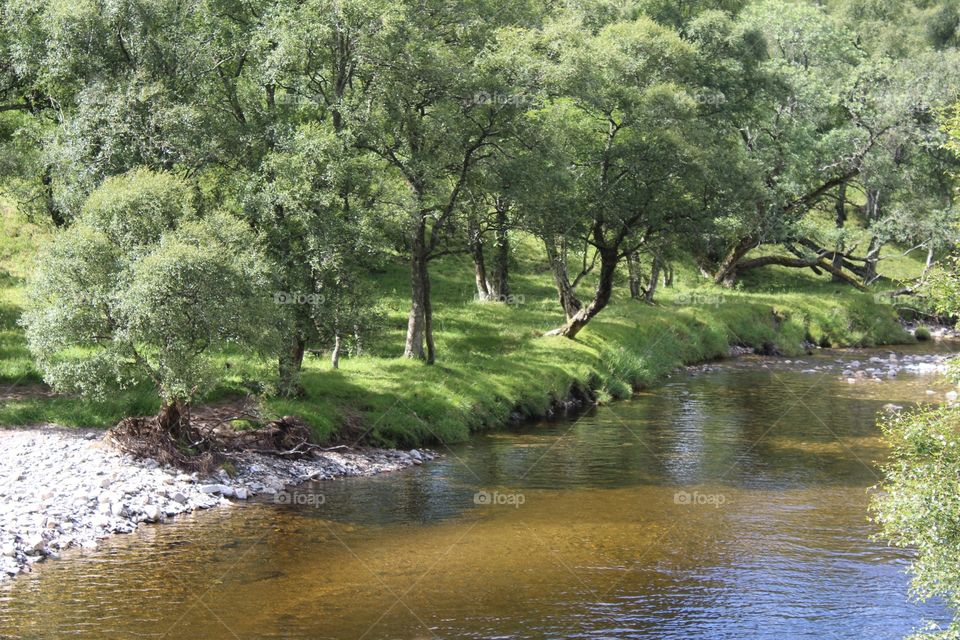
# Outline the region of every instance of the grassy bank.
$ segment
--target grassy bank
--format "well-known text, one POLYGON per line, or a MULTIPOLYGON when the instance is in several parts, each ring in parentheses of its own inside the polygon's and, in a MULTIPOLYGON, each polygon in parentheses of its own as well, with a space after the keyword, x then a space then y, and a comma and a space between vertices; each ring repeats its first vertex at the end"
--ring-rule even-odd
MULTIPOLYGON (((610 306, 575 341, 541 336, 562 321, 549 276, 537 246, 530 241, 517 251, 511 282, 517 305, 474 302, 471 263, 456 256, 436 263, 433 270, 438 361, 434 367, 400 359, 406 322, 407 271, 401 263, 390 265, 376 276, 385 328, 367 341, 365 356, 343 359, 340 370, 332 370, 325 356, 307 356, 303 378, 307 396, 298 400, 264 399, 263 406, 266 416, 299 415, 312 423, 320 440, 363 437, 367 442, 404 445, 464 440, 471 431, 503 425, 515 413, 538 417, 577 388, 594 390, 601 400, 627 397, 632 389, 651 384, 679 365, 722 357, 734 345, 774 347, 784 354, 799 354, 805 341, 844 347, 911 341, 898 325, 893 307, 875 302, 873 295, 833 284, 806 271, 773 268, 755 271, 735 291, 715 288, 678 264, 676 286, 659 291, 656 306, 629 299, 624 282, 610 306)), ((0 426, 54 423, 70 426, 110 426, 126 415, 152 413, 157 407, 150 388, 129 390, 99 402, 45 394, 16 322, 23 304, 23 282, 34 246, 43 239, 43 232, 14 218, 9 211, 4 214, 0 258, 0 388, 4 393, 0 411, 0 426)), ((273 375, 272 362, 225 358, 226 383, 212 395, 211 401, 240 393, 273 375)), ((911 262, 889 262, 885 266, 907 272, 915 267, 911 262)), ((582 284, 585 297, 592 283, 582 284)))

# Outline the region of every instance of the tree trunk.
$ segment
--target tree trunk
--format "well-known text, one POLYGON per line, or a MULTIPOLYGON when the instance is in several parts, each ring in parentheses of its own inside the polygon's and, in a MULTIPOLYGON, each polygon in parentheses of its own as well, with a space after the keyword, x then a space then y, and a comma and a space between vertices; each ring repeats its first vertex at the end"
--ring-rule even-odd
POLYGON ((741 259, 755 246, 756 242, 752 237, 745 237, 738 242, 728 253, 721 263, 714 277, 714 282, 730 288, 735 283, 737 275, 737 266, 741 259))
POLYGON ((642 293, 641 272, 638 252, 634 251, 627 255, 628 277, 630 294, 632 299, 640 299, 642 293))
MULTIPOLYGON (((846 220, 846 195, 847 183, 843 182, 839 187, 835 212, 836 217, 835 219, 836 229, 841 230, 844 228, 846 220)), ((844 245, 842 239, 838 239, 832 261, 833 267, 838 270, 842 269, 844 265, 844 245)), ((832 282, 843 282, 844 280, 835 273, 832 277, 832 282)))
POLYGON ((354 324, 353 330, 354 340, 354 348, 353 352, 355 356, 359 356, 363 354, 363 346, 362 333, 361 328, 359 324, 354 324))
POLYGON ((673 286, 674 276, 674 269, 673 265, 668 263, 669 264, 664 265, 664 282, 663 280, 664 287, 668 288, 673 286))
POLYGON ((185 408, 181 401, 175 399, 171 401, 163 401, 159 412, 157 418, 158 423, 165 432, 175 437, 179 437, 186 425, 187 418, 185 408))
POLYGON ((558 247, 555 238, 549 235, 544 238, 547 257, 558 294, 560 304, 568 321, 576 315, 582 308, 582 303, 576 296, 569 279, 567 268, 566 254, 565 247, 558 247))
POLYGON ((718 270, 716 262, 705 256, 696 256, 695 259, 696 265, 700 275, 704 278, 713 280, 718 270))
POLYGON ((498 200, 496 210, 495 233, 495 247, 491 275, 488 284, 489 292, 492 298, 499 301, 506 301, 510 294, 508 278, 509 260, 510 249, 509 244, 507 211, 508 205, 498 200))
POLYGON ((337 334, 334 339, 334 345, 333 350, 331 356, 331 363, 333 369, 338 369, 341 351, 341 338, 339 334, 337 334))
POLYGON ((430 285, 428 269, 428 251, 426 241, 426 221, 422 217, 417 223, 411 243, 411 309, 409 315, 404 357, 423 360, 430 364, 434 362, 435 356, 432 332, 432 309, 430 297, 430 285))
POLYGON ((280 381, 279 388, 279 393, 281 397, 293 398, 303 396, 304 390, 300 381, 300 374, 305 353, 306 342, 301 332, 297 330, 287 338, 278 360, 278 368, 280 381))
MULTIPOLYGON (((878 276, 877 269, 882 243, 878 237, 874 235, 871 239, 867 250, 864 268, 863 284, 868 285, 875 281, 878 276)), ((867 229, 880 219, 883 207, 881 191, 869 187, 866 194, 865 215, 867 229)))
POLYGON ((572 339, 608 304, 612 294, 614 278, 618 261, 617 249, 604 248, 599 249, 601 265, 600 266, 599 279, 593 300, 574 314, 563 327, 548 333, 547 335, 559 335, 572 339))
POLYGON ((48 165, 45 168, 41 177, 41 181, 43 186, 43 196, 47 212, 51 220, 58 229, 66 226, 67 221, 62 210, 57 206, 53 188, 52 168, 48 165))
POLYGON ((927 248, 927 253, 925 261, 925 266, 921 275, 921 281, 925 280, 928 274, 932 267, 935 252, 933 243, 932 238, 927 248))
POLYGON ((644 291, 644 298, 646 302, 651 303, 653 302, 655 293, 658 285, 661 269, 661 262, 657 256, 654 256, 651 268, 651 274, 648 288, 644 291))
POLYGON ((871 285, 879 276, 877 270, 877 266, 883 244, 877 236, 872 236, 866 254, 862 281, 864 285, 871 285))
POLYGON ((487 274, 486 270, 482 235, 476 221, 472 220, 468 223, 468 243, 473 260, 475 269, 476 299, 483 301, 491 300, 491 293, 488 286, 487 274))

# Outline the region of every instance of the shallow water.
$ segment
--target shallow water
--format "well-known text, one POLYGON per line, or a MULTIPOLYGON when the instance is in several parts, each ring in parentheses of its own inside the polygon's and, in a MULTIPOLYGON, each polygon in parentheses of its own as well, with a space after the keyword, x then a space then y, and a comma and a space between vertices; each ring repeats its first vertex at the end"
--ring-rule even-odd
POLYGON ((384 477, 317 483, 300 489, 284 506, 268 500, 200 513, 109 540, 98 551, 69 553, 0 589, 0 638, 624 638, 669 639, 899 638, 928 619, 945 620, 947 614, 937 603, 919 604, 908 601, 907 554, 869 540, 874 529, 867 519, 868 489, 880 479, 876 464, 886 453, 874 421, 883 404, 936 400, 950 387, 941 380, 903 375, 891 381, 848 384, 835 373, 800 373, 801 369, 842 358, 864 360, 862 353, 804 358, 803 364, 749 358, 705 372, 676 375, 659 388, 572 419, 486 435, 448 450, 440 461, 384 477))

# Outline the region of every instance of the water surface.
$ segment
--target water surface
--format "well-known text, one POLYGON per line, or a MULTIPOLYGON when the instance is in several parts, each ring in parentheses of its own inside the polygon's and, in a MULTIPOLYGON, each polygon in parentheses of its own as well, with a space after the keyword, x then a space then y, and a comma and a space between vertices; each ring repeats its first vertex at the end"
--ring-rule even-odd
POLYGON ((880 479, 877 464, 887 453, 874 421, 883 404, 937 400, 948 387, 945 382, 903 375, 892 381, 849 384, 834 373, 800 373, 801 369, 835 361, 835 354, 788 364, 781 360, 745 360, 705 372, 675 375, 661 387, 573 419, 481 436, 447 451, 440 461, 387 476, 312 484, 297 491, 314 494, 313 505, 279 505, 269 500, 196 514, 108 541, 96 552, 71 552, 0 589, 0 637, 27 638, 618 638, 669 639, 900 638, 926 620, 947 618, 937 603, 919 605, 908 600, 907 553, 870 541, 875 528, 867 520, 868 489, 880 479))

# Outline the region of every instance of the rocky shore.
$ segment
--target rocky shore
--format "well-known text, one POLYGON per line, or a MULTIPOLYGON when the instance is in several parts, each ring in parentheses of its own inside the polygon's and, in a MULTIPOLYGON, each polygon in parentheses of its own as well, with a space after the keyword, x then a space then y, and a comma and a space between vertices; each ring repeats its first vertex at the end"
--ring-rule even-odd
POLYGON ((36 429, 0 431, 0 581, 30 570, 31 565, 71 547, 95 548, 99 540, 112 534, 133 532, 140 524, 162 522, 181 513, 213 507, 234 500, 245 500, 256 494, 276 494, 305 481, 378 474, 420 464, 436 457, 428 450, 365 449, 321 452, 309 459, 287 460, 253 453, 239 454, 229 474, 222 469, 211 475, 187 474, 151 460, 134 460, 106 444, 102 432, 45 427, 36 429))
POLYGON ((837 376, 851 384, 866 382, 880 382, 895 378, 901 374, 908 374, 924 376, 946 374, 949 369, 949 363, 957 358, 957 354, 952 353, 930 354, 898 354, 894 350, 882 355, 837 357, 830 360, 822 357, 805 359, 775 358, 763 361, 763 368, 787 368, 807 374, 828 374, 837 376))

